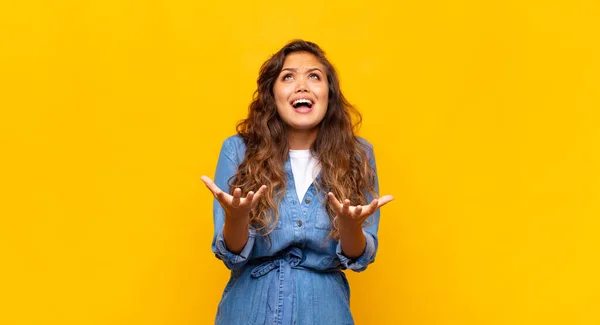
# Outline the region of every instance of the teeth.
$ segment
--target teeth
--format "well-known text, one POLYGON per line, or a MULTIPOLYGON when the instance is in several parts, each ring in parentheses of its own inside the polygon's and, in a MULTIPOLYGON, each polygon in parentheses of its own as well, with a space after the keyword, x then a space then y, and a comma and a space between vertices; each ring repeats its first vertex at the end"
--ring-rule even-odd
POLYGON ((310 105, 314 104, 308 99, 299 99, 295 101, 291 104, 294 106, 295 106, 301 103, 308 103, 310 105))

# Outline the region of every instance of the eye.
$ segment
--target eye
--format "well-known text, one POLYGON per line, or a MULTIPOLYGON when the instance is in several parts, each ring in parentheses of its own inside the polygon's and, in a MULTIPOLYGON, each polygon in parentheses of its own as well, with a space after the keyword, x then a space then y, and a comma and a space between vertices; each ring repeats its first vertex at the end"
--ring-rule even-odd
POLYGON ((288 74, 290 73, 286 74, 285 74, 282 79, 282 80, 286 81, 287 80, 291 80, 293 78, 292 74, 288 74))
POLYGON ((309 76, 309 78, 317 80, 320 80, 320 76, 319 75, 315 73, 311 73, 309 76))

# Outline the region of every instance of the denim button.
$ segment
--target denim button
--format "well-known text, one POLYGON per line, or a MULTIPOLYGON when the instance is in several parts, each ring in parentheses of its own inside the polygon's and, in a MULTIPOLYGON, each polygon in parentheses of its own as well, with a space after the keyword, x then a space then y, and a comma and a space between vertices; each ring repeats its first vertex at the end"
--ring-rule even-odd
POLYGON ((305 201, 306 204, 309 204, 311 202, 310 198, 306 198, 305 201))
POLYGON ((301 220, 297 222, 297 224, 300 228, 302 225, 302 221, 301 220))

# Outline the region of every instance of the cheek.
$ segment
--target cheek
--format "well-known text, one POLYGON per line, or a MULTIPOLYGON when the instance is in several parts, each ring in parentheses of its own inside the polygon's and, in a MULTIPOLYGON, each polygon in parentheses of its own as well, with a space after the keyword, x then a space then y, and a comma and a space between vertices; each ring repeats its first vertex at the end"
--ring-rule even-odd
POLYGON ((278 102, 280 100, 281 96, 281 91, 278 87, 274 87, 273 90, 273 95, 276 102, 278 102))
POLYGON ((327 82, 323 82, 325 83, 320 83, 316 91, 318 91, 319 97, 322 98, 326 97, 328 94, 329 90, 329 86, 327 82))
POLYGON ((279 102, 286 102, 290 92, 288 88, 290 88, 283 85, 276 85, 273 89, 274 96, 276 101, 279 102))
POLYGON ((327 106, 328 100, 329 89, 328 86, 326 86, 320 89, 320 91, 319 96, 320 100, 326 104, 327 106))

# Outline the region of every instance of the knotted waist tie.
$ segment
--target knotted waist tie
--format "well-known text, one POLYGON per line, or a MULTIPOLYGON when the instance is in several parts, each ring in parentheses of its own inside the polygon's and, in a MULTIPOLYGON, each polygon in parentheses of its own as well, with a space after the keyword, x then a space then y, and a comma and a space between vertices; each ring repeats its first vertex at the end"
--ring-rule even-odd
MULTIPOLYGON (((268 294, 268 301, 269 305, 276 310, 274 317, 275 324, 292 324, 292 314, 294 283, 291 273, 291 268, 303 268, 298 266, 302 260, 302 250, 297 247, 291 247, 284 253, 257 266, 252 270, 251 275, 255 279, 263 276, 276 269, 279 271, 278 277, 274 277, 273 282, 269 285, 268 294)), ((266 319, 270 319, 270 314, 266 319)))

